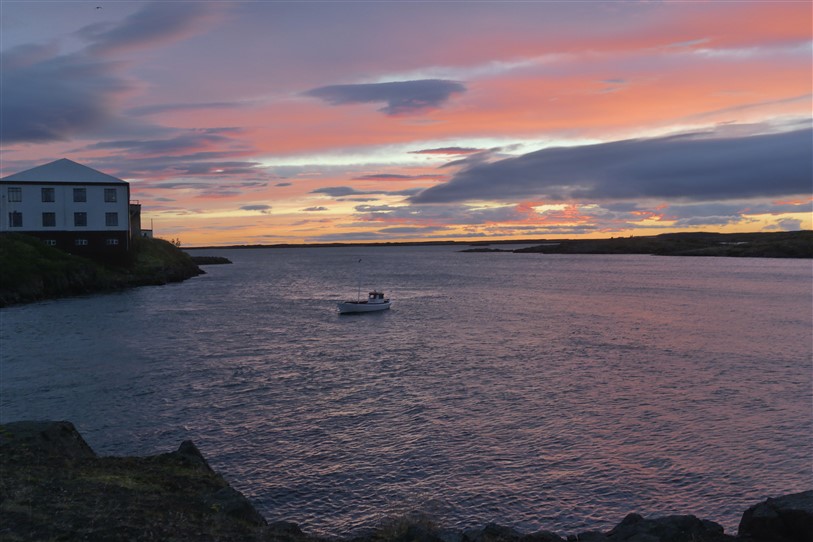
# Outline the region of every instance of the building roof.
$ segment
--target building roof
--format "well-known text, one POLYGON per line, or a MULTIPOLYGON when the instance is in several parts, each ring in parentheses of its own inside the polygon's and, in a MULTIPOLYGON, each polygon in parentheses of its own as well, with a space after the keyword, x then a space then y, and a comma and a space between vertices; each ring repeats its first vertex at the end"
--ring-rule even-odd
POLYGON ((26 183, 45 183, 96 184, 127 183, 121 179, 101 172, 68 159, 64 158, 1 178, 1 182, 26 183))

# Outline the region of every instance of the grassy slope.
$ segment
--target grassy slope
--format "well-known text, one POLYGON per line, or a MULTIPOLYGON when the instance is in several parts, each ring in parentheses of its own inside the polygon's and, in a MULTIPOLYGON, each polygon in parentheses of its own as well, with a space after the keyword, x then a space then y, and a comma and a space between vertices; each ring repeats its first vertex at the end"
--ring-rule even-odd
POLYGON ((133 247, 130 260, 114 266, 71 255, 46 245, 36 238, 17 234, 2 234, 0 238, 0 307, 12 304, 66 296, 99 292, 146 284, 164 284, 168 282, 179 281, 201 273, 188 255, 167 241, 156 239, 137 239, 133 247))
POLYGON ((645 254, 691 256, 763 257, 786 258, 813 258, 813 230, 799 232, 749 233, 740 234, 692 233, 663 234, 658 236, 587 240, 566 240, 558 243, 515 250, 514 252, 530 252, 572 254, 645 254))

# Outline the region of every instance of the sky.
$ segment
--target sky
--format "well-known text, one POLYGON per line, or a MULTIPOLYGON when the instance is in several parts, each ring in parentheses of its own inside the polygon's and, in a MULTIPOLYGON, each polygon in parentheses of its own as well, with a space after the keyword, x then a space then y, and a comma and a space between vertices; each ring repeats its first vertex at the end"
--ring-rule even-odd
POLYGON ((0 0, 0 175, 5 176, 64 157, 131 182, 131 198, 142 203, 142 225, 152 225, 158 238, 179 239, 184 246, 293 243, 600 238, 685 231, 747 232, 813 229, 813 1, 519 1, 353 1, 153 2, 0 0))

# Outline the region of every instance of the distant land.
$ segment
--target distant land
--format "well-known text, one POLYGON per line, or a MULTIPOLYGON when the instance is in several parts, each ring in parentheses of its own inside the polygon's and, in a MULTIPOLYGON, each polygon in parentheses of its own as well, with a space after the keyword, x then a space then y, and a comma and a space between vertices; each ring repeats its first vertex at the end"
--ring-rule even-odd
POLYGON ((752 233, 736 234, 704 233, 673 233, 647 237, 632 237, 597 240, 569 240, 513 250, 517 253, 570 254, 645 254, 671 256, 761 257, 766 258, 813 258, 813 231, 752 233))
POLYGON ((332 243, 211 246, 185 247, 185 250, 216 249, 291 248, 307 248, 413 246, 466 246, 473 247, 460 252, 503 252, 559 254, 643 254, 685 256, 760 257, 783 258, 813 258, 813 230, 804 230, 793 232, 722 233, 702 232, 668 233, 651 236, 618 237, 606 239, 529 239, 462 241, 449 240, 404 242, 364 242, 332 243), (488 248, 492 245, 517 245, 534 245, 526 248, 516 249, 506 249, 488 248))

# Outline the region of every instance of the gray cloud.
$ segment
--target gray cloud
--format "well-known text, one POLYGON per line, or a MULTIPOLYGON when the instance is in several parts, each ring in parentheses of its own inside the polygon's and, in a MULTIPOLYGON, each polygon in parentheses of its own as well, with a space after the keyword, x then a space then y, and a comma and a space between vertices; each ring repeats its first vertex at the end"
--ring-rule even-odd
POLYGON ((212 19, 214 5, 206 2, 154 2, 146 5, 139 11, 131 15, 119 24, 112 25, 100 23, 89 25, 78 31, 78 35, 94 43, 88 47, 88 53, 104 55, 121 51, 154 46, 174 41, 192 35, 203 28, 204 23, 212 19))
POLYGON ((441 148, 426 149, 415 151, 410 151, 411 154, 447 155, 462 155, 480 152, 485 149, 465 147, 445 147, 441 148))
POLYGON ((328 208, 321 206, 313 206, 315 207, 310 207, 301 209, 301 211, 312 212, 328 211, 328 208))
POLYGON ((262 204, 253 204, 251 205, 245 205, 240 207, 240 210, 253 211, 258 211, 263 214, 268 214, 272 208, 270 205, 262 204))
POLYGON ((777 229, 785 231, 797 231, 801 230, 801 220, 795 219, 784 219, 777 222, 777 223, 774 227, 770 227, 767 229, 777 229))
POLYGON ((0 118, 0 142, 5 145, 25 142, 38 143, 69 140, 78 136, 101 133, 105 128, 121 132, 149 128, 119 116, 118 98, 137 87, 137 83, 120 75, 124 64, 107 60, 107 55, 128 49, 159 45, 185 37, 203 28, 203 23, 211 19, 218 7, 207 3, 171 2, 149 3, 119 24, 94 24, 81 29, 76 35, 91 42, 86 49, 68 54, 60 54, 56 46, 24 45, 0 53, 3 74, 0 80, 0 118))
POLYGON ((399 223, 423 224, 427 223, 436 224, 453 224, 457 225, 520 221, 526 218, 513 206, 488 209, 472 209, 465 206, 451 204, 453 205, 410 205, 402 206, 380 205, 359 205, 354 208, 361 219, 368 221, 395 221, 399 223))
POLYGON ((310 193, 323 194, 336 198, 351 196, 380 195, 388 195, 413 196, 422 191, 422 189, 418 188, 395 191, 374 190, 370 191, 360 191, 348 186, 339 186, 335 187, 325 187, 314 190, 310 193))
POLYGON ((406 181, 413 180, 417 180, 436 179, 443 176, 439 175, 413 175, 391 174, 370 174, 368 175, 354 177, 353 180, 395 181, 402 180, 406 181))
POLYGON ((458 172, 449 182, 429 188, 411 199, 416 203, 442 203, 472 200, 508 200, 546 198, 551 200, 584 199, 598 201, 648 197, 670 200, 739 199, 751 197, 775 197, 810 193, 813 182, 813 130, 805 129, 792 132, 745 137, 717 138, 704 134, 622 141, 578 147, 546 149, 490 163, 471 165, 458 172))
POLYGON ((465 92, 466 88, 463 84, 453 81, 433 79, 422 80, 366 84, 331 85, 317 88, 307 91, 303 95, 320 99, 332 105, 339 105, 359 103, 386 103, 379 111, 391 116, 415 114, 431 109, 437 109, 447 102, 452 95, 465 92))
POLYGON ((34 142, 65 141, 76 135, 98 129, 113 118, 116 99, 134 87, 131 83, 114 74, 114 65, 79 54, 59 55, 53 47, 31 46, 16 47, 0 54, 0 63, 3 67, 3 74, 0 78, 0 118, 0 139, 3 144, 34 142))
POLYGON ((132 152, 144 154, 167 154, 194 151, 210 146, 223 146, 227 144, 234 144, 233 140, 223 135, 223 130, 215 129, 213 130, 202 130, 190 131, 171 138, 142 140, 124 140, 110 141, 89 145, 87 149, 126 149, 132 152))
POLYGON ((197 110, 224 109, 238 109, 248 107, 249 104, 241 102, 210 102, 206 103, 184 103, 162 104, 132 108, 126 112, 136 116, 149 115, 174 111, 197 110))

